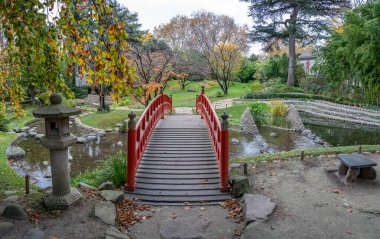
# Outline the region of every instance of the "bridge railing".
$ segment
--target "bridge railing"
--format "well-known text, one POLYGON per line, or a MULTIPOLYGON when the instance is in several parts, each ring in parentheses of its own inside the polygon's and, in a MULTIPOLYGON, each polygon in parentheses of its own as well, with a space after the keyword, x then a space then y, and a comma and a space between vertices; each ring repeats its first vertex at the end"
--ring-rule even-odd
POLYGON ((201 114, 201 116, 205 121, 210 135, 212 140, 213 146, 217 161, 219 169, 220 179, 220 192, 229 192, 230 188, 228 182, 228 174, 229 166, 228 168, 229 150, 229 139, 228 122, 227 120, 229 116, 225 113, 221 116, 223 122, 220 122, 218 117, 211 103, 205 94, 204 86, 202 86, 202 90, 201 95, 197 96, 196 103, 196 112, 201 114))
POLYGON ((143 154, 148 142, 150 136, 152 132, 159 120, 164 118, 165 111, 172 113, 172 98, 164 94, 161 89, 161 93, 154 98, 149 104, 144 111, 137 122, 135 121, 136 115, 133 111, 128 115, 129 119, 128 126, 128 149, 127 153, 128 157, 127 162, 127 181, 124 187, 124 191, 134 191, 135 187, 135 178, 137 169, 140 162, 143 154))

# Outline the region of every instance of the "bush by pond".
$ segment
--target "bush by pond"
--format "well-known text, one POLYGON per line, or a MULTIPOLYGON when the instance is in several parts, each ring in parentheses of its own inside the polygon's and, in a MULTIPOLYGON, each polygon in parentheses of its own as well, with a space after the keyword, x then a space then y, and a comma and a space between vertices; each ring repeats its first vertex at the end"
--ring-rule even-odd
POLYGON ((76 187, 79 182, 83 182, 95 187, 98 187, 102 183, 106 181, 112 181, 116 185, 122 185, 126 182, 127 170, 127 153, 124 151, 120 151, 113 155, 108 156, 106 160, 102 162, 102 163, 97 169, 91 170, 86 171, 80 174, 73 179, 72 180, 71 184, 76 187))

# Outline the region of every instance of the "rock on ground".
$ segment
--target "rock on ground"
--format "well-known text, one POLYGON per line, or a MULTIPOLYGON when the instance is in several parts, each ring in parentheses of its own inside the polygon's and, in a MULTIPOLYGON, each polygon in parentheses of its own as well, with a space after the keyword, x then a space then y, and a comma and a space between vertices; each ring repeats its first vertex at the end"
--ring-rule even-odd
POLYGON ((17 204, 12 204, 7 206, 6 206, 3 212, 2 216, 6 218, 18 220, 27 220, 28 218, 27 214, 21 206, 17 204))
POLYGON ((250 187, 249 183, 249 179, 246 177, 238 175, 234 176, 229 177, 229 181, 232 186, 232 193, 233 197, 239 197, 241 196, 248 191, 250 187))
POLYGON ((125 234, 121 233, 118 229, 114 227, 109 227, 111 228, 108 228, 105 235, 105 239, 130 239, 130 237, 129 237, 125 234))
POLYGON ((272 202, 271 201, 269 197, 263 195, 245 194, 242 199, 243 205, 243 210, 246 224, 248 224, 254 221, 261 220, 261 221, 265 221, 269 218, 267 217, 272 214, 275 208, 276 204, 272 202))
POLYGON ((110 225, 114 225, 115 224, 116 214, 116 209, 114 204, 108 201, 104 202, 96 203, 95 206, 95 210, 94 214, 96 218, 98 218, 103 222, 110 225))
POLYGON ((238 139, 234 138, 232 138, 231 143, 234 145, 238 145, 240 142, 238 139))
POLYGON ((19 199, 20 198, 16 195, 14 195, 12 196, 7 197, 1 201, 4 201, 2 202, 9 203, 14 203, 18 201, 19 199))
POLYGON ((269 136, 272 137, 278 137, 278 134, 274 132, 271 132, 269 136))
POLYGON ((13 223, 7 222, 0 222, 0 236, 4 236, 2 235, 6 236, 5 235, 13 230, 15 226, 13 223))
POLYGON ((203 233, 207 228, 210 224, 210 220, 195 220, 191 218, 181 218, 179 219, 170 219, 159 223, 159 232, 162 239, 201 239, 206 238, 203 233))
POLYGON ((99 187, 100 192, 101 191, 106 190, 114 190, 115 188, 114 184, 112 182, 108 181, 107 182, 103 182, 99 187))
POLYGON ((282 238, 277 236, 276 236, 272 229, 271 231, 271 227, 263 222, 256 221, 258 222, 256 222, 252 223, 247 226, 241 236, 240 239, 271 239, 282 238))
POLYGON ((6 150, 6 156, 9 158, 17 158, 25 156, 25 152, 22 148, 15 146, 8 146, 8 148, 6 150))
POLYGON ((79 182, 78 185, 79 188, 85 188, 92 189, 96 189, 96 188, 83 182, 79 182))
POLYGON ((100 196, 106 200, 116 204, 117 203, 121 201, 123 197, 124 193, 120 191, 106 190, 104 190, 99 192, 100 196))
POLYGON ((24 235, 23 239, 44 239, 45 237, 45 233, 43 231, 36 229, 31 229, 24 235))

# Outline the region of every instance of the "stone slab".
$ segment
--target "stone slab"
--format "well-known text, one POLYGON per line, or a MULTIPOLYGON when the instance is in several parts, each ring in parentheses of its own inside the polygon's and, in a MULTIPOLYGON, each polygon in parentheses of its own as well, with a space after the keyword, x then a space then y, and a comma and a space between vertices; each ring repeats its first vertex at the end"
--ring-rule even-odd
POLYGON ((100 219, 100 220, 106 224, 113 225, 115 225, 116 214, 116 210, 115 206, 112 202, 107 201, 105 202, 96 203, 95 205, 95 209, 94 213, 95 217, 100 219))
POLYGON ((271 201, 269 197, 263 195, 251 194, 244 194, 243 198, 242 199, 244 216, 246 224, 248 224, 254 221, 265 221, 269 218, 267 217, 272 214, 275 208, 276 204, 272 202, 271 201))
POLYGON ((206 238, 203 232, 207 229, 210 224, 210 221, 206 219, 200 220, 197 218, 182 218, 178 219, 172 219, 159 222, 159 231, 161 239, 201 239, 206 238))

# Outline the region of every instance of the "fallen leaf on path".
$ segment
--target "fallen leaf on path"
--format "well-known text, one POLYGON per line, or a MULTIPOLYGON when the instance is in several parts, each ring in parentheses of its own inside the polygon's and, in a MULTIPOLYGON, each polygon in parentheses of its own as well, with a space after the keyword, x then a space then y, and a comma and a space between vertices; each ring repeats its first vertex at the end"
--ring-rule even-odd
POLYGON ((222 203, 220 203, 221 206, 229 211, 229 214, 227 218, 231 218, 234 219, 235 223, 239 223, 243 222, 243 211, 238 200, 234 199, 230 199, 226 200, 222 203))
POLYGON ((185 206, 184 209, 187 210, 191 210, 191 206, 185 206))
POLYGON ((201 212, 202 211, 205 211, 207 209, 204 207, 200 207, 201 212))

